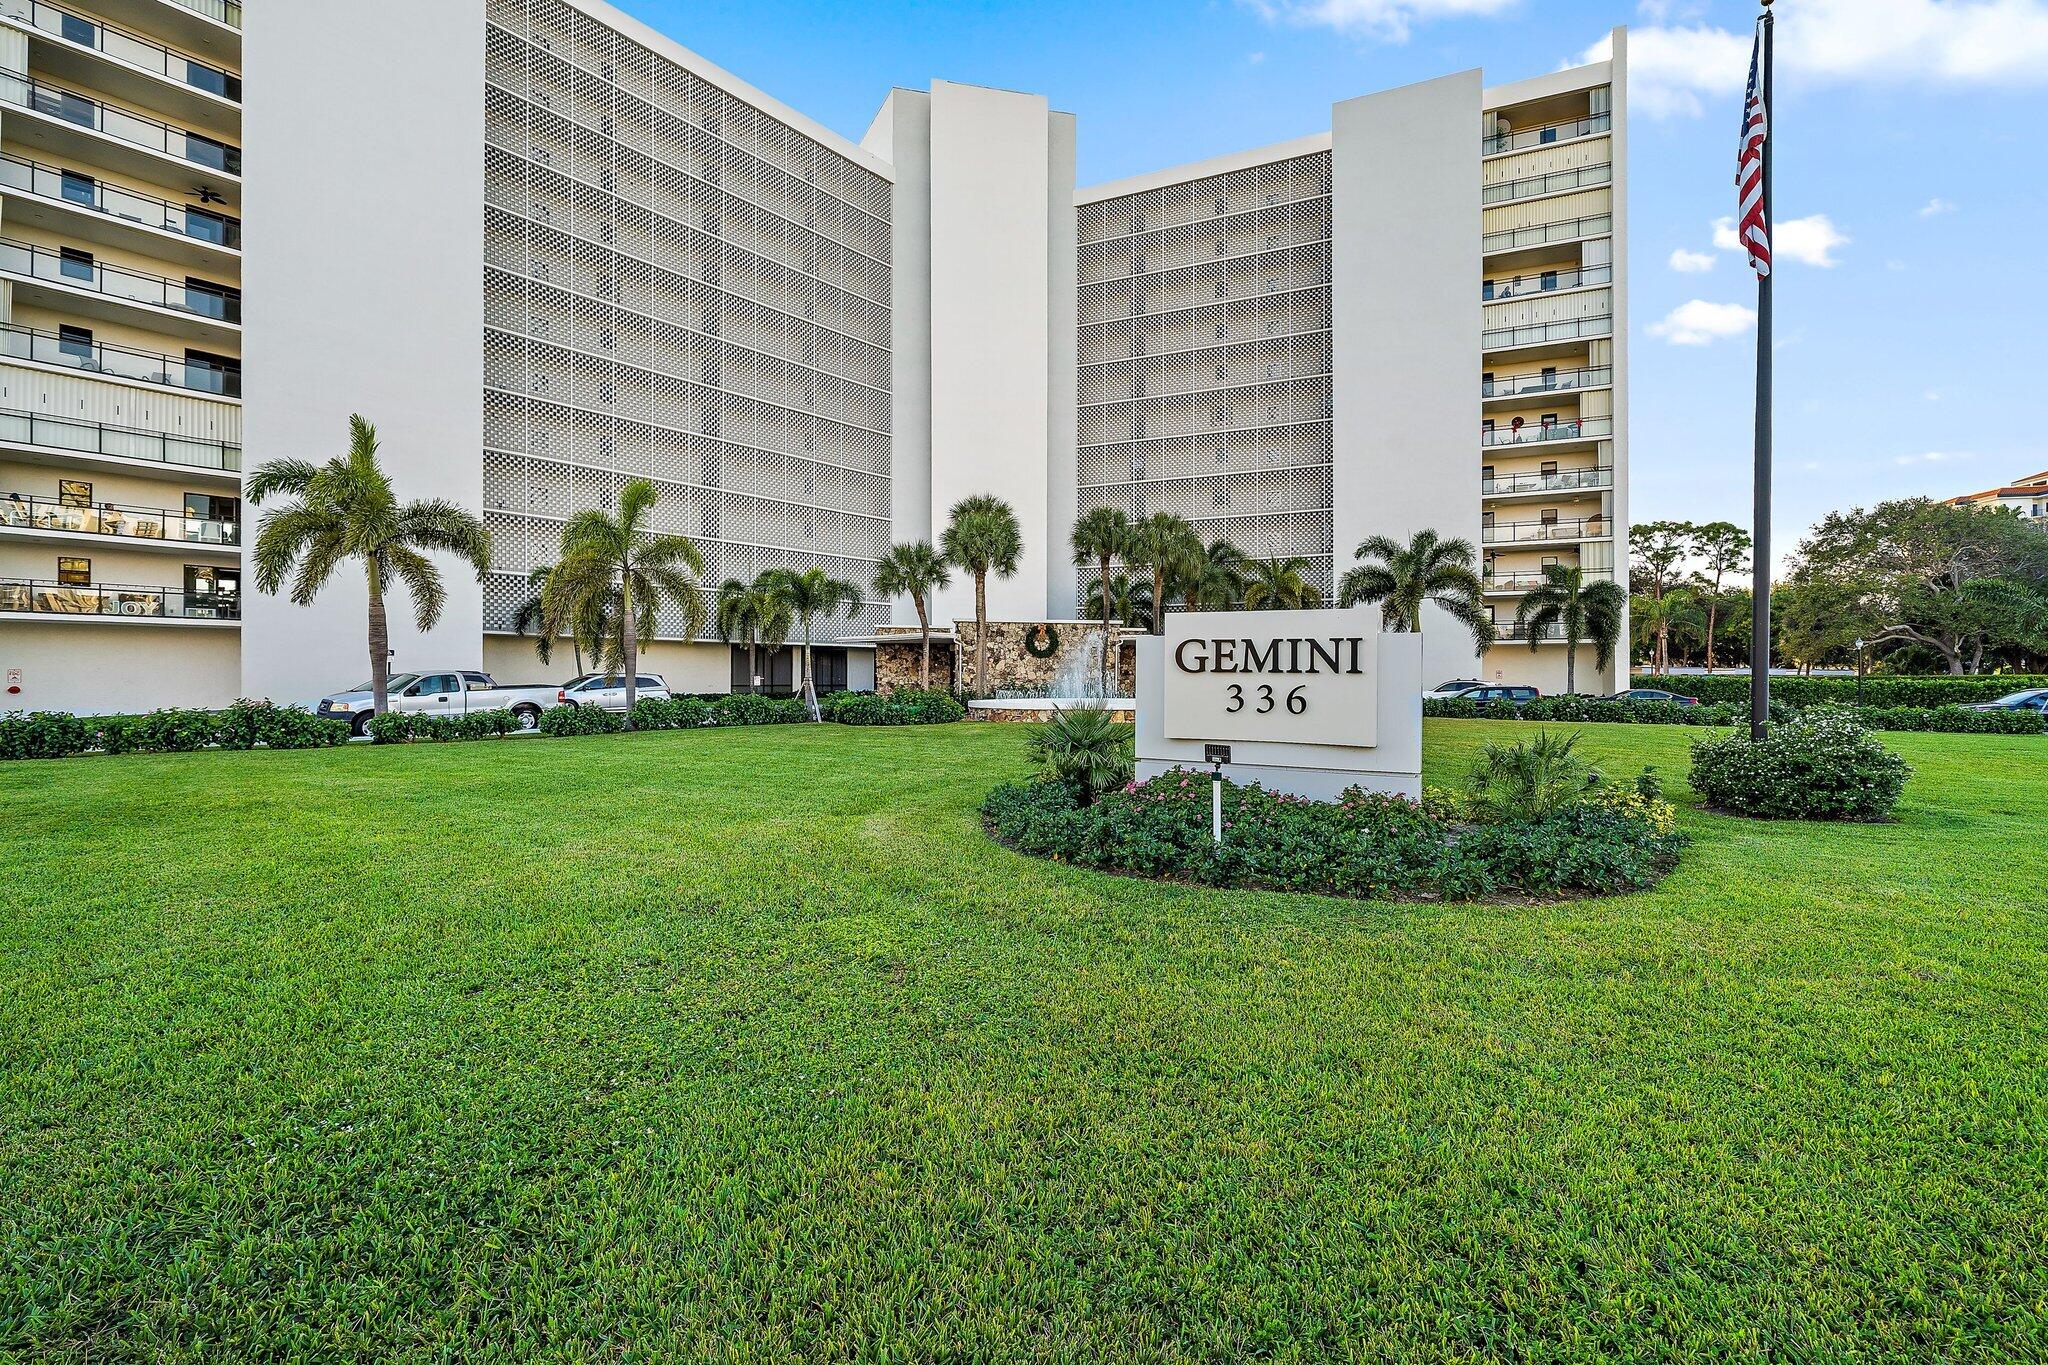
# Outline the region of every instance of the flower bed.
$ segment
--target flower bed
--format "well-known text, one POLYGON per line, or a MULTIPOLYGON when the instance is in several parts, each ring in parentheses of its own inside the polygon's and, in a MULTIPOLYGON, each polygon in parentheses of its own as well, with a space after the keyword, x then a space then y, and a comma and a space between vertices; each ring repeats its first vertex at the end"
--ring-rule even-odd
POLYGON ((1290 891, 1359 898, 1427 900, 1529 899, 1612 894, 1652 886, 1670 869, 1685 841, 1669 804, 1637 788, 1601 786, 1542 819, 1470 824, 1458 799, 1433 791, 1420 802, 1350 790, 1337 803, 1322 803, 1226 782, 1223 843, 1212 841, 1210 775, 1176 769, 1144 783, 1132 783, 1087 805, 1068 783, 1046 780, 1006 784, 989 793, 982 809, 992 837, 1020 852, 1107 871, 1226 887, 1290 891))

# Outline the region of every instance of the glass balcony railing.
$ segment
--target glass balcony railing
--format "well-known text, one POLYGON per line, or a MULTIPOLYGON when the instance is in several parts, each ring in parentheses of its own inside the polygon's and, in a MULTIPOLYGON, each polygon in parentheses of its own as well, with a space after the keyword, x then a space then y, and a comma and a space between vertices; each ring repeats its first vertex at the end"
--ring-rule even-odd
POLYGON ((171 0, 171 2, 200 15, 239 30, 242 26, 243 7, 239 0, 171 0))
POLYGON ((1519 395, 1574 391, 1580 389, 1608 386, 1613 382, 1612 367, 1596 366, 1531 374, 1482 379, 1482 398, 1510 397, 1519 395))
POLYGON ((148 585, 66 584, 36 580, 0 578, 0 612, 196 620, 239 620, 239 596, 234 590, 192 591, 148 585))
POLYGON ((1509 300, 1582 287, 1610 283, 1612 279, 1612 265, 1602 264, 1576 269, 1549 269, 1514 275, 1503 279, 1482 281, 1482 301, 1489 302, 1509 300))
POLYGON ((70 254, 0 238, 0 272, 47 282, 132 303, 178 311, 234 325, 241 322, 240 293, 101 264, 82 252, 70 254))
POLYGON ((194 240, 234 250, 241 248, 242 226, 238 218, 172 202, 110 184, 84 173, 71 171, 0 152, 0 186, 53 202, 185 236, 194 240))
POLYGON ((1612 328, 1612 316, 1602 315, 1594 317, 1567 319, 1516 327, 1491 330, 1482 334, 1482 349, 1498 349, 1580 338, 1610 335, 1612 328))
POLYGON ((1602 113, 1583 118, 1517 131, 1506 131, 1482 136, 1482 156, 1562 142, 1609 131, 1612 125, 1612 114, 1602 113))
POLYGON ((1608 234, 1613 231, 1611 215, 1592 215, 1553 223, 1541 224, 1486 234, 1482 238, 1482 250, 1489 253, 1535 246, 1608 234))
MULTIPOLYGON (((1549 581, 1547 575, 1539 569, 1508 572, 1487 572, 1482 575, 1483 590, 1490 592, 1525 592, 1545 584, 1549 581)), ((1582 577, 1587 580, 1603 580, 1613 577, 1610 569, 1573 566, 1581 568, 1582 577)))
POLYGON ((240 148, 14 72, 0 70, 0 102, 95 131, 115 140, 237 177, 243 169, 240 148))
POLYGON ((12 19, 67 42, 101 52, 107 56, 172 81, 239 103, 242 95, 240 78, 222 69, 100 20, 38 0, 0 0, 0 18, 12 19))
POLYGON ((1486 185, 1482 189, 1482 204, 1490 205, 1608 184, 1612 182, 1612 166, 1607 163, 1486 185))
POLYGON ((239 523, 192 515, 168 509, 125 506, 113 504, 78 506, 57 500, 16 493, 0 494, 0 527, 121 537, 227 547, 239 546, 239 523))
POLYGON ((1481 478, 1482 496, 1528 493, 1569 492, 1604 489, 1612 486, 1613 474, 1611 467, 1534 472, 1481 478))
POLYGON ((1541 642, 1563 642, 1566 636, 1562 625, 1552 624, 1539 629, 1524 623, 1514 622, 1504 622, 1496 624, 1496 642, 1526 643, 1533 638, 1541 642))
POLYGON ((1603 516, 1500 523, 1483 523, 1481 530, 1482 543, 1534 543, 1608 537, 1611 533, 1611 521, 1603 516))
POLYGON ((1548 442, 1610 436, 1612 432, 1612 417, 1599 416, 1481 428, 1481 446, 1485 448, 1537 444, 1548 442))
POLYGON ((82 455, 118 457, 199 470, 239 472, 242 452, 238 444, 193 439, 168 433, 53 417, 25 410, 0 409, 0 445, 71 452, 82 455))
POLYGON ((68 336, 36 331, 13 324, 0 324, 0 355, 210 394, 239 398, 241 394, 241 369, 204 360, 176 357, 68 336))

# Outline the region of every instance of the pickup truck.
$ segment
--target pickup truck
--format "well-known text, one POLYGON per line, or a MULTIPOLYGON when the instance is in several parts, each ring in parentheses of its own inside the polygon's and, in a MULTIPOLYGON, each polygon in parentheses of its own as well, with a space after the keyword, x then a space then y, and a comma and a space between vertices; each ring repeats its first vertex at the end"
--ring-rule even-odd
MULTIPOLYGON (((521 730, 536 729, 542 712, 564 703, 566 687, 556 684, 499 685, 488 673, 472 670, 452 670, 428 673, 397 673, 387 680, 388 707, 394 712, 459 715, 472 711, 510 709, 521 730)), ((320 717, 347 721, 354 736, 364 735, 374 711, 372 684, 365 682, 357 687, 320 698, 316 712, 320 717)))

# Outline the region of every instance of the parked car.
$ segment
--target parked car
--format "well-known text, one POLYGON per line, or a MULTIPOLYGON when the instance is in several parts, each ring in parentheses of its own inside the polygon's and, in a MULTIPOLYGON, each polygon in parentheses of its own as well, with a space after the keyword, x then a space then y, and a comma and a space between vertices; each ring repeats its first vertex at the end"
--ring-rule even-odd
MULTIPOLYGON (((398 673, 387 679, 388 705, 393 712, 441 715, 461 715, 473 711, 503 709, 511 711, 521 729, 536 729, 541 713, 561 704, 562 687, 552 684, 497 684, 490 674, 472 669, 425 673, 398 673)), ((346 721, 356 737, 365 734, 375 709, 372 683, 366 682, 350 689, 321 698, 315 711, 321 717, 346 721)))
POLYGON ((1662 689, 1646 688, 1635 688, 1599 698, 1599 700, 1618 702, 1670 702, 1686 708, 1701 705, 1699 699, 1662 689))
MULTIPOLYGON (((589 675, 572 682, 558 691, 557 700, 559 704, 573 706, 592 706, 609 711, 624 712, 627 708, 624 675, 589 675)), ((635 674, 637 698, 667 700, 671 695, 663 677, 653 674, 635 674)))
POLYGON ((1457 696, 1472 689, 1487 685, 1481 680, 1467 680, 1451 680, 1440 684, 1435 688, 1423 693, 1424 699, 1444 699, 1457 696))
POLYGON ((1542 695, 1536 687, 1523 685, 1483 685, 1457 694, 1455 699, 1484 704, 1495 702, 1506 702, 1518 707, 1527 703, 1540 700, 1542 695))
POLYGON ((1994 700, 1970 704, 1965 708, 1978 711, 2027 710, 2039 712, 2048 712, 2048 688, 2037 688, 2015 692, 1994 700))

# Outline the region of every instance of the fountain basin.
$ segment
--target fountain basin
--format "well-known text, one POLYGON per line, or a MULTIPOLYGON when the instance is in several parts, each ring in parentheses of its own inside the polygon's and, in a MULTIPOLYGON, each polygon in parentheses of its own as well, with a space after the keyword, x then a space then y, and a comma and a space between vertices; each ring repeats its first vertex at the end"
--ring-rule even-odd
POLYGON ((999 722, 1025 722, 1040 723, 1050 720, 1055 711, 1074 707, 1100 705, 1109 711, 1113 719, 1129 723, 1135 723, 1135 698, 1110 698, 1099 700, 1084 698, 1039 697, 1035 698, 1000 698, 969 701, 967 705, 969 719, 999 722))

